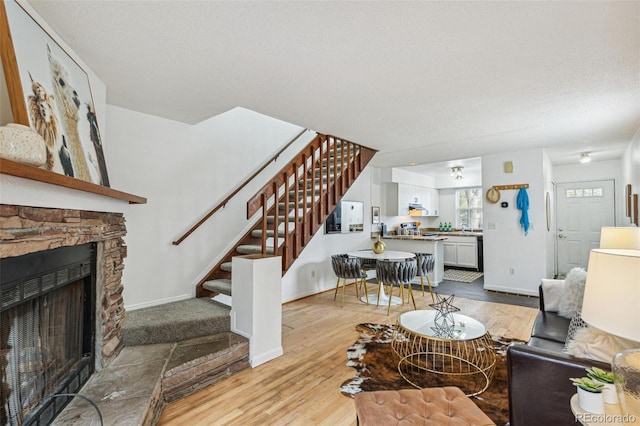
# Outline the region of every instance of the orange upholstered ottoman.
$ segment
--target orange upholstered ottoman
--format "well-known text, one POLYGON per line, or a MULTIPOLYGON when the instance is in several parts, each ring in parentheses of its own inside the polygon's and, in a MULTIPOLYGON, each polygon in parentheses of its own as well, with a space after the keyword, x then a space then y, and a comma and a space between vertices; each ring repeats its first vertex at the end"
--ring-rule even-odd
POLYGON ((392 391, 385 391, 363 392, 356 394, 354 398, 358 424, 364 426, 403 425, 415 424, 424 425, 472 425, 476 426, 495 425, 493 421, 485 414, 457 387, 442 387, 438 388, 411 389, 392 391))

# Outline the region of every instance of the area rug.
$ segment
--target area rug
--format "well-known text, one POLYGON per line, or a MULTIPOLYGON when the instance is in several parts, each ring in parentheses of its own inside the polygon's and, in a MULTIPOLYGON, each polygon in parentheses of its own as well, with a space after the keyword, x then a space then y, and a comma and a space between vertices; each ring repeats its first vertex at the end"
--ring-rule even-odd
MULTIPOLYGON (((357 325, 356 330, 360 333, 360 337, 352 346, 347 349, 347 366, 353 367, 356 371, 356 376, 341 385, 340 390, 344 395, 353 397, 356 393, 367 391, 409 389, 415 388, 400 376, 391 346, 395 326, 366 323, 357 325)), ((509 421, 506 361, 506 347, 515 340, 498 339, 494 338, 497 360, 497 368, 492 382, 485 392, 471 398, 478 406, 484 412, 498 425, 506 425, 509 421)), ((435 381, 433 386, 439 386, 435 381)))
POLYGON ((483 276, 483 272, 470 271, 466 270, 451 269, 447 269, 444 271, 443 280, 454 281, 469 283, 483 276))

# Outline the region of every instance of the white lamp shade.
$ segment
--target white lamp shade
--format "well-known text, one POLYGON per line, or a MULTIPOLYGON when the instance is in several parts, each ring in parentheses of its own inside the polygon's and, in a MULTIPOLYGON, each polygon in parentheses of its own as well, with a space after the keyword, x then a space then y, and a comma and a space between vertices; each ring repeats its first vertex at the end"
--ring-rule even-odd
POLYGON ((590 253, 584 297, 581 315, 583 320, 590 325, 608 333, 624 338, 640 342, 640 250, 602 249, 593 249, 590 253))
POLYGON ((640 250, 640 227, 601 227, 600 244, 600 249, 627 249, 640 250))

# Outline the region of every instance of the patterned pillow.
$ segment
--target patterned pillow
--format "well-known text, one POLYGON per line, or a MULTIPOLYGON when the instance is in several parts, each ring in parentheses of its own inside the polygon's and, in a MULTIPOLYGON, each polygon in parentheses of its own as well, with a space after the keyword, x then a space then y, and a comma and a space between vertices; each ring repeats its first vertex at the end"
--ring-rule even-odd
POLYGON ((576 334, 579 330, 588 327, 587 323, 582 319, 580 313, 576 313, 571 319, 569 326, 565 343, 565 352, 568 352, 568 348, 571 341, 573 341, 576 334))

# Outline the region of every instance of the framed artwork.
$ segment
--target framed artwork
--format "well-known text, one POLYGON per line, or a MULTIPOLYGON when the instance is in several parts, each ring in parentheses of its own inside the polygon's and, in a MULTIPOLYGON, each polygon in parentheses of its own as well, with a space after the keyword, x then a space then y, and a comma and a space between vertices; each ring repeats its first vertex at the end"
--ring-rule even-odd
POLYGON ((639 215, 638 194, 633 194, 633 222, 636 226, 640 226, 639 217, 639 215))
POLYGON ((47 159, 44 168, 50 171, 104 186, 110 186, 89 80, 87 73, 32 17, 20 4, 12 0, 0 2, 0 52, 7 84, 14 122, 29 126, 43 137, 46 145, 47 159))
POLYGON ((380 207, 378 206, 373 206, 371 207, 372 211, 372 224, 379 224, 380 222, 380 207))
POLYGON ((630 218, 632 217, 632 185, 627 183, 626 188, 626 216, 630 218))

